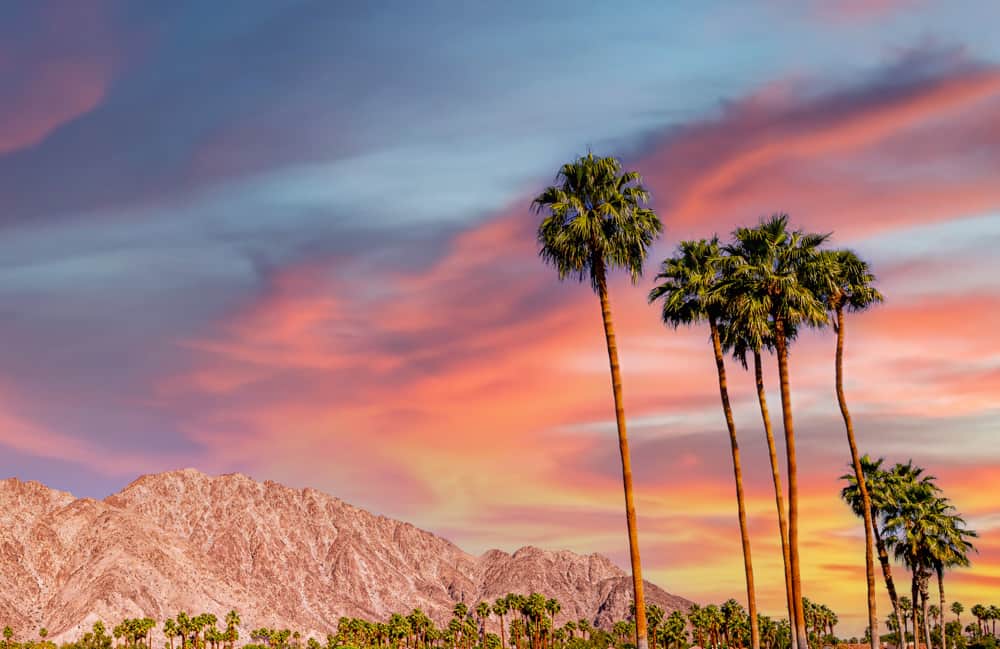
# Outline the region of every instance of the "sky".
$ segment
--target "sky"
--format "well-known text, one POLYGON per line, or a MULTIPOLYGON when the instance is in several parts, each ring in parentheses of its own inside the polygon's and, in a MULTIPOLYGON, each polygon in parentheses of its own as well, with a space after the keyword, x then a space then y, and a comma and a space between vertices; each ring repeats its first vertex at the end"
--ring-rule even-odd
MULTIPOLYGON (((561 282, 538 258, 531 199, 553 180, 559 165, 587 151, 616 156, 643 175, 664 228, 637 287, 616 275, 609 289, 619 338, 645 576, 668 590, 702 602, 744 597, 730 454, 706 330, 666 330, 645 300, 658 264, 683 238, 722 236, 773 212, 788 211, 795 227, 826 232, 870 261, 887 302, 847 321, 846 388, 862 452, 925 466, 979 534, 973 568, 948 575, 948 599, 989 603, 1000 587, 1000 447, 997 443, 1000 379, 1000 77, 999 4, 986 0, 943 3, 897 0, 710 2, 340 2, 244 0, 235 13, 205 2, 0 1, 0 472, 100 499, 142 474, 186 467, 310 486, 446 536, 471 552, 532 545, 606 554, 628 567, 617 442, 599 303, 586 285, 561 282)), ((861 632, 865 593, 861 526, 837 497, 849 454, 834 394, 834 338, 828 331, 805 333, 792 349, 791 372, 801 477, 803 580, 806 595, 837 610, 844 634, 861 632)), ((772 488, 752 377, 732 362, 729 369, 745 475, 758 598, 764 612, 781 615, 784 597, 772 488)), ((776 370, 768 358, 769 400, 777 410, 776 370)))

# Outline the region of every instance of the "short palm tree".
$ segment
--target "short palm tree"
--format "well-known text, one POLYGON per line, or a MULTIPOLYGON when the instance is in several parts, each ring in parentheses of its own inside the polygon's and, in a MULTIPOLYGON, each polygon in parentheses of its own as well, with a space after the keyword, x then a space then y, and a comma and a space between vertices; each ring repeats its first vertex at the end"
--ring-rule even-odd
POLYGON ((639 279, 649 247, 661 231, 662 225, 656 214, 646 206, 649 196, 637 171, 623 171, 620 161, 612 157, 599 158, 590 153, 573 162, 563 165, 557 176, 557 184, 544 190, 532 203, 536 212, 546 214, 538 229, 539 254, 545 262, 555 267, 561 280, 569 277, 588 282, 599 297, 609 359, 622 470, 636 617, 636 649, 648 649, 646 614, 632 483, 631 464, 622 396, 621 376, 607 284, 608 271, 618 268, 626 269, 634 284, 639 279))
POLYGON ((947 568, 968 566, 970 562, 968 556, 974 549, 970 539, 978 536, 976 532, 966 528, 964 519, 959 516, 945 500, 944 504, 948 512, 936 534, 929 539, 931 560, 937 579, 939 594, 940 637, 942 649, 947 649, 945 622, 944 614, 946 609, 944 585, 944 573, 947 568))
POLYGON ((896 556, 912 573, 911 594, 913 601, 913 620, 914 636, 931 646, 928 619, 928 585, 933 563, 933 539, 947 523, 947 517, 951 514, 950 507, 938 494, 939 490, 931 483, 912 482, 902 485, 896 509, 886 521, 887 538, 896 556), (918 609, 923 620, 918 621, 918 609))
POLYGON ((899 599, 899 608, 903 618, 903 645, 905 646, 907 636, 909 632, 908 627, 910 615, 913 611, 914 606, 909 597, 901 596, 899 599))
POLYGON ((749 612, 752 649, 759 649, 759 634, 750 541, 748 532, 739 445, 729 395, 720 330, 727 318, 725 297, 718 289, 720 282, 721 253, 718 239, 680 242, 676 255, 665 260, 656 279, 661 282, 650 291, 649 301, 662 300, 662 319, 665 324, 674 328, 704 322, 708 322, 717 372, 722 406, 729 435, 735 482, 749 612))
MULTIPOLYGON (((883 459, 874 460, 866 454, 859 459, 868 496, 872 532, 886 587, 896 622, 897 633, 905 633, 906 624, 905 613, 902 609, 893 577, 887 546, 880 526, 883 518, 889 516, 895 505, 900 486, 907 481, 906 472, 888 471, 882 469, 883 459)), ((840 477, 848 483, 842 490, 841 495, 859 518, 864 516, 864 500, 858 484, 856 471, 851 473, 840 477)))
POLYGON ((492 609, 493 614, 499 618, 500 630, 501 649, 506 649, 505 640, 505 632, 504 617, 510 610, 510 605, 509 598, 505 596, 506 597, 498 597, 494 602, 492 609))
POLYGON ((479 619, 481 636, 481 645, 485 648, 486 640, 486 622, 491 612, 491 607, 489 603, 485 601, 481 601, 475 608, 476 614, 479 619))
POLYGON ((961 628, 961 614, 965 609, 961 602, 956 601, 952 603, 950 610, 955 616, 960 628, 961 628))
POLYGON ((813 265, 821 273, 813 278, 816 282, 815 290, 834 314, 834 328, 836 336, 835 373, 836 394, 845 426, 851 461, 862 502, 861 512, 864 525, 868 615, 869 625, 872 630, 870 641, 872 649, 878 649, 878 644, 874 560, 872 512, 870 500, 857 447, 852 420, 847 405, 843 384, 843 364, 845 332, 845 311, 860 312, 883 300, 883 296, 874 286, 875 278, 867 263, 850 250, 824 252, 825 263, 813 265))
POLYGON ((239 638, 238 628, 241 623, 241 619, 239 613, 235 610, 230 610, 225 617, 226 630, 225 635, 225 639, 229 649, 233 649, 235 643, 239 638))
POLYGON ((780 214, 763 221, 756 228, 739 228, 733 233, 735 242, 725 248, 727 261, 726 278, 719 289, 727 293, 746 293, 756 297, 773 322, 775 346, 777 354, 787 461, 789 507, 788 520, 789 558, 793 597, 796 646, 800 649, 809 647, 802 597, 800 562, 798 546, 798 477, 788 364, 790 332, 801 325, 824 326, 827 321, 825 305, 815 292, 812 278, 825 275, 821 265, 829 261, 819 248, 829 236, 788 230, 788 215, 780 214))

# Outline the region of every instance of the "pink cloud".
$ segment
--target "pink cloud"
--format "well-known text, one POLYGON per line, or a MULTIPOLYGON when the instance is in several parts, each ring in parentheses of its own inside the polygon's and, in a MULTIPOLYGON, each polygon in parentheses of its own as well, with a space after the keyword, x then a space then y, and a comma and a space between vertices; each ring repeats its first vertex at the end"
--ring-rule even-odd
POLYGON ((866 21, 883 18, 887 16, 917 8, 922 4, 921 0, 816 0, 813 4, 817 15, 823 19, 831 19, 846 22, 852 22, 866 21))
POLYGON ((39 6, 32 9, 28 29, 38 32, 23 47, 13 44, 0 47, 0 92, 4 97, 0 110, 0 155, 37 145, 61 126, 96 108, 102 101, 112 78, 115 62, 114 54, 109 48, 110 37, 104 20, 106 11, 102 3, 82 5, 64 2, 61 8, 39 6))
POLYGON ((1000 192, 993 181, 996 161, 984 168, 967 165, 957 174, 927 173, 910 158, 911 151, 920 154, 917 162, 931 155, 939 164, 960 133, 977 132, 977 141, 964 140, 965 151, 988 151, 989 142, 1000 140, 993 116, 1000 105, 1000 69, 966 64, 946 74, 918 75, 913 79, 877 79, 871 86, 811 96, 805 87, 794 92, 781 83, 727 106, 720 118, 677 128, 639 162, 675 232, 685 235, 710 228, 729 229, 734 219, 743 222, 774 211, 785 210, 810 227, 826 227, 848 235, 877 232, 893 225, 941 220, 983 211, 1000 204, 1000 192), (891 176, 878 171, 886 166, 875 162, 891 154, 895 168, 891 176))

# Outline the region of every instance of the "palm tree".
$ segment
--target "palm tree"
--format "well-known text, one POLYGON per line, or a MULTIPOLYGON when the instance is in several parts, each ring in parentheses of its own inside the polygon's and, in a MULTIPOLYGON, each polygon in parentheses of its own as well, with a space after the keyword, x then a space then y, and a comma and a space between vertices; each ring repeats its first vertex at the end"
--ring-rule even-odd
POLYGON ((972 605, 971 614, 976 618, 978 627, 981 635, 985 634, 983 623, 988 614, 988 608, 981 604, 972 605))
POLYGON ((936 573, 939 593, 939 606, 941 643, 942 649, 947 649, 945 622, 944 614, 946 609, 944 585, 944 572, 946 568, 964 566, 969 566, 968 552, 974 549, 969 539, 978 535, 974 531, 965 529, 964 520, 956 514, 946 516, 945 524, 931 540, 931 548, 932 562, 936 573))
POLYGON ((235 642, 238 640, 239 636, 238 628, 241 623, 240 614, 234 610, 230 610, 225 617, 226 630, 225 639, 228 644, 228 649, 233 649, 235 642))
POLYGON ((905 647, 907 642, 906 637, 908 633, 908 628, 907 624, 910 619, 910 615, 913 611, 914 606, 909 597, 903 596, 899 598, 899 609, 902 615, 903 633, 902 646, 905 647))
POLYGON ((786 448, 789 497, 789 558, 793 596, 795 631, 798 649, 809 646, 803 608, 798 537, 798 478, 788 364, 788 345, 790 332, 801 324, 820 326, 826 323, 825 306, 812 289, 810 279, 823 274, 820 267, 829 260, 818 250, 829 236, 788 230, 788 215, 780 214, 763 221, 757 228, 739 228, 734 233, 735 243, 726 247, 728 266, 722 288, 726 292, 748 293, 757 297, 773 323, 778 365, 786 448))
POLYGON ((500 621, 500 631, 501 649, 506 649, 505 640, 504 617, 510 610, 509 596, 504 597, 498 597, 495 601, 492 608, 492 612, 497 615, 500 621))
POLYGON ((706 647, 707 621, 707 616, 704 609, 697 604, 692 604, 689 608, 687 614, 687 618, 692 630, 692 634, 694 642, 701 647, 706 647))
POLYGON ((681 611, 674 611, 667 618, 665 626, 663 630, 663 636, 665 643, 665 649, 679 649, 683 646, 687 639, 687 624, 681 611))
POLYGON ((746 511, 739 446, 729 397, 720 329, 726 318, 726 300, 719 290, 721 254, 718 240, 683 241, 679 245, 677 254, 663 262, 656 280, 663 280, 649 293, 649 301, 662 300, 662 319, 665 324, 673 328, 708 321, 716 365, 722 406, 730 440, 736 491, 750 621, 752 649, 759 649, 759 634, 750 541, 746 518, 746 511))
MULTIPOLYGON (((895 504, 900 485, 909 480, 908 473, 912 465, 896 465, 903 468, 901 472, 896 470, 886 471, 881 468, 884 459, 872 460, 867 454, 859 459, 862 469, 870 510, 871 529, 882 570, 884 580, 896 620, 897 633, 901 633, 900 647, 905 645, 905 632, 906 626, 905 613, 901 608, 893 577, 887 548, 880 526, 881 520, 890 514, 895 504)), ((860 517, 864 516, 864 500, 859 488, 856 471, 840 477, 848 483, 841 491, 842 499, 849 504, 856 515, 860 517)))
POLYGON ((950 610, 956 615, 956 620, 959 624, 961 629, 961 613, 965 610, 963 605, 960 602, 956 601, 952 603, 950 610))
POLYGON ((483 647, 485 648, 486 640, 486 622, 491 612, 491 608, 489 603, 485 601, 481 601, 475 608, 476 614, 479 619, 481 632, 481 642, 483 647))
MULTIPOLYGON (((549 614, 550 626, 550 630, 555 628, 555 617, 561 610, 561 604, 555 598, 548 598, 545 603, 545 611, 549 614)), ((553 639, 550 633, 550 647, 553 639)))
POLYGON ((590 621, 584 618, 582 618, 577 621, 577 625, 581 633, 581 637, 585 640, 589 640, 591 631, 592 629, 590 621))
POLYGON ((836 335, 835 378, 837 399, 845 425, 851 460, 862 502, 861 510, 863 519, 866 551, 865 558, 869 625, 872 631, 870 641, 872 649, 878 649, 877 619, 871 504, 856 443, 853 425, 844 393, 843 378, 843 364, 845 332, 845 311, 861 312, 882 301, 884 296, 873 286, 875 278, 867 263, 850 250, 840 250, 823 253, 827 263, 815 265, 822 273, 812 278, 817 282, 816 289, 834 315, 834 328, 836 335))
POLYGON ((641 275, 648 248, 662 229, 659 217, 645 206, 649 197, 637 172, 623 170, 620 162, 613 157, 597 158, 589 153, 574 162, 563 165, 557 176, 557 185, 549 187, 534 199, 532 205, 536 212, 547 214, 539 226, 538 238, 542 260, 556 268, 560 279, 575 277, 581 281, 588 279, 600 300, 610 367, 622 468, 636 617, 636 649, 648 649, 645 606, 632 483, 631 466, 622 396, 621 378, 607 285, 607 272, 615 268, 625 268, 635 284, 641 275))
MULTIPOLYGON (((649 634, 651 641, 651 649, 656 649, 657 633, 657 628, 663 623, 665 611, 656 604, 650 604, 647 610, 647 617, 649 634)), ((634 614, 634 605, 633 608, 633 616, 634 614)))
POLYGON ((922 640, 930 647, 930 635, 927 622, 928 614, 928 584, 933 558, 930 539, 941 527, 948 512, 937 495, 937 488, 927 483, 909 483, 901 493, 896 510, 886 522, 890 543, 896 556, 912 573, 911 592, 914 604, 913 609, 914 637, 922 640), (922 613, 922 624, 918 625, 917 614, 918 608, 922 613))
MULTIPOLYGON (((762 367, 762 349, 774 349, 774 332, 769 312, 760 296, 744 292, 734 291, 726 295, 728 322, 723 331, 723 347, 741 363, 744 369, 748 368, 747 353, 751 352, 753 357, 755 386, 768 449, 777 514, 785 583, 786 603, 791 623, 790 627, 794 629, 795 613, 789 551, 787 513, 784 500, 781 476, 771 420, 768 407, 762 367)), ((793 631, 790 635, 790 648, 796 649, 797 639, 793 631)), ((795 339, 795 330, 791 327, 785 332, 788 340, 795 339)), ((773 633, 778 634, 776 625, 773 633)))

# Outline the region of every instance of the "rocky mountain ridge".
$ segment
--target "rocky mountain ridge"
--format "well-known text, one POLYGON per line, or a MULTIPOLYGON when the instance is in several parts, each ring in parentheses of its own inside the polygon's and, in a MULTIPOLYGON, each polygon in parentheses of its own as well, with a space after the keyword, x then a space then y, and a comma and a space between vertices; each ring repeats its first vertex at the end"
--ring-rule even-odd
MULTIPOLYGON (((440 624, 459 600, 471 605, 512 592, 540 592, 559 600, 563 606, 556 622, 586 618, 600 626, 625 616, 631 599, 631 579, 606 557, 525 547, 511 554, 495 549, 475 558, 447 540, 406 523, 367 512, 314 489, 293 489, 271 481, 259 482, 238 473, 211 477, 192 469, 143 476, 103 501, 81 498, 31 482, 0 480, 0 621, 29 634, 46 625, 55 640, 75 637, 97 619, 114 622, 126 617, 146 616, 161 620, 181 610, 215 613, 220 619, 231 608, 238 609, 246 626, 288 627, 319 636, 334 630, 341 615, 381 620, 393 612, 407 612, 419 606, 440 624)), ((690 603, 647 582, 647 597, 668 611, 686 608, 690 603)))

